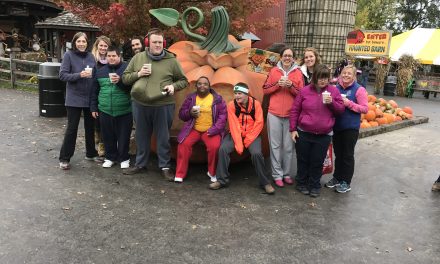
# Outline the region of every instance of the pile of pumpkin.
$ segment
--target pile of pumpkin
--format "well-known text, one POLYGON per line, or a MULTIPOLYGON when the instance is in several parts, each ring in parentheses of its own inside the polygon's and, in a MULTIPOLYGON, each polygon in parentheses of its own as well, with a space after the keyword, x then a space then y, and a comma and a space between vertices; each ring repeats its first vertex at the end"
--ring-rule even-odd
POLYGON ((361 122, 360 129, 365 128, 376 127, 381 125, 390 124, 397 121, 401 121, 407 119, 411 119, 413 116, 413 111, 411 107, 406 106, 402 108, 399 108, 398 104, 393 100, 386 101, 385 99, 381 98, 377 98, 373 95, 368 95, 368 113, 361 115, 361 122))

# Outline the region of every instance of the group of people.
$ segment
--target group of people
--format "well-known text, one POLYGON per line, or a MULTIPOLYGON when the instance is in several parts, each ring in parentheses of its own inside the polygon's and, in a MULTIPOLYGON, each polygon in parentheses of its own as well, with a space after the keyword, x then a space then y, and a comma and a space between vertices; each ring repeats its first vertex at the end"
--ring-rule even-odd
POLYGON ((195 85, 196 91, 187 96, 177 113, 184 124, 178 135, 178 144, 175 174, 171 168, 169 133, 172 124, 175 108, 174 93, 188 86, 188 82, 174 54, 164 49, 166 45, 163 32, 153 28, 144 39, 132 38, 131 44, 134 55, 128 63, 122 61, 119 49, 111 44, 109 39, 103 36, 96 40, 92 53, 88 52, 89 41, 86 34, 79 32, 73 38, 73 49, 65 53, 60 72, 60 79, 67 82, 66 96, 67 126, 59 157, 61 169, 70 169, 70 160, 74 153, 81 112, 84 117, 86 160, 100 161, 95 145, 95 119, 99 125, 105 152, 103 167, 107 168, 119 163, 125 174, 135 174, 145 171, 149 160, 151 137, 155 135, 159 169, 165 180, 181 183, 186 178, 193 145, 202 140, 207 149, 209 186, 214 191, 230 185, 230 154, 234 151, 240 155, 248 150, 261 187, 268 194, 276 193, 272 183, 279 188, 296 183, 296 190, 316 198, 320 194, 323 163, 331 141, 335 152, 335 169, 331 180, 324 185, 341 193, 349 192, 354 170, 354 151, 359 132, 361 114, 368 111, 366 90, 356 80, 356 67, 347 64, 341 71, 336 86, 329 84, 331 74, 329 68, 321 63, 321 59, 316 49, 306 48, 300 65, 296 64, 297 57, 294 50, 287 47, 281 50, 279 63, 271 70, 262 89, 269 100, 267 119, 271 167, 271 176, 266 175, 261 136, 265 120, 261 103, 250 94, 250 87, 245 83, 238 83, 233 87, 234 99, 228 103, 211 87, 209 78, 205 76, 198 78, 195 85), (137 152, 135 162, 131 168, 128 151, 133 122, 136 127, 135 135, 137 152), (298 171, 292 172, 292 164, 296 159, 298 171))

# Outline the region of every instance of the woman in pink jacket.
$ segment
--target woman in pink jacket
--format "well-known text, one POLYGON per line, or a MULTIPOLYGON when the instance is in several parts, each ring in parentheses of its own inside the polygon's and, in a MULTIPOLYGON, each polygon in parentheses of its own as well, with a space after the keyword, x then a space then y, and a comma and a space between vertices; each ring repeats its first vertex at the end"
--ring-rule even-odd
POLYGON ((319 197, 321 186, 320 181, 322 174, 323 164, 328 147, 330 143, 336 116, 343 113, 345 108, 343 100, 338 90, 335 86, 329 85, 330 71, 328 67, 324 65, 316 65, 310 84, 302 88, 296 98, 290 114, 290 125, 291 137, 296 144, 296 148, 298 172, 296 179, 297 183, 296 189, 304 194, 314 197, 319 197))
POLYGON ((290 174, 291 170, 291 164, 294 157, 294 146, 289 131, 289 113, 295 98, 299 91, 304 85, 302 74, 295 62, 296 56, 295 52, 290 48, 285 47, 280 53, 281 58, 276 67, 272 68, 263 87, 264 94, 270 96, 268 113, 267 118, 267 126, 269 141, 271 162, 272 176, 275 182, 278 187, 283 187, 285 183, 291 185, 293 181, 290 174))

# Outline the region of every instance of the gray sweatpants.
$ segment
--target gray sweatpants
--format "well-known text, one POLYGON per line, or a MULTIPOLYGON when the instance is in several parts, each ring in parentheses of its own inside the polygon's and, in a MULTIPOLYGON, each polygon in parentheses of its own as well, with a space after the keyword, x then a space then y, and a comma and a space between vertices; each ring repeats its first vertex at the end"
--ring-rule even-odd
POLYGON ((133 101, 132 103, 133 115, 136 126, 136 132, 135 136, 137 149, 135 166, 140 167, 147 167, 149 157, 152 133, 156 134, 157 146, 158 163, 159 168, 170 168, 170 144, 169 140, 170 136, 169 129, 171 128, 172 124, 175 106, 174 104, 161 106, 144 106, 133 101))
MULTIPOLYGON (((267 119, 267 126, 269 139, 270 149, 272 176, 274 180, 278 180, 291 175, 292 163, 296 163, 296 154, 294 151, 294 146, 289 129, 290 124, 288 116, 284 118, 276 116, 268 112, 267 119)), ((296 174, 296 170, 292 173, 296 174)))
MULTIPOLYGON (((230 133, 229 133, 223 138, 218 154, 218 161, 216 173, 217 179, 218 182, 223 185, 229 185, 229 173, 228 168, 230 164, 230 153, 235 150, 234 143, 230 133)), ((261 137, 259 136, 251 144, 248 149, 251 155, 251 159, 257 175, 259 179, 259 184, 262 186, 266 185, 270 183, 265 173, 265 168, 264 159, 261 148, 261 137)))

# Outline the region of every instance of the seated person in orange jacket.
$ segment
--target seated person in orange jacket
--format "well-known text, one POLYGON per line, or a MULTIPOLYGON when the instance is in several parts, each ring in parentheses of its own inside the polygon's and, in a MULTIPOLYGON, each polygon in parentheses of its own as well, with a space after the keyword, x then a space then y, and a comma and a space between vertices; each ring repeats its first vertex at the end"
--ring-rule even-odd
POLYGON ((273 194, 275 191, 265 173, 265 168, 264 159, 261 148, 261 138, 260 134, 264 125, 263 113, 261 105, 255 98, 249 96, 249 87, 244 83, 239 83, 234 86, 234 100, 228 103, 227 107, 229 128, 230 132, 223 138, 218 154, 218 162, 216 171, 217 181, 209 185, 210 189, 216 190, 225 187, 229 184, 229 174, 228 169, 230 162, 230 153, 235 150, 238 154, 242 154, 245 148, 250 151, 252 163, 259 178, 260 186, 269 194, 273 194))

